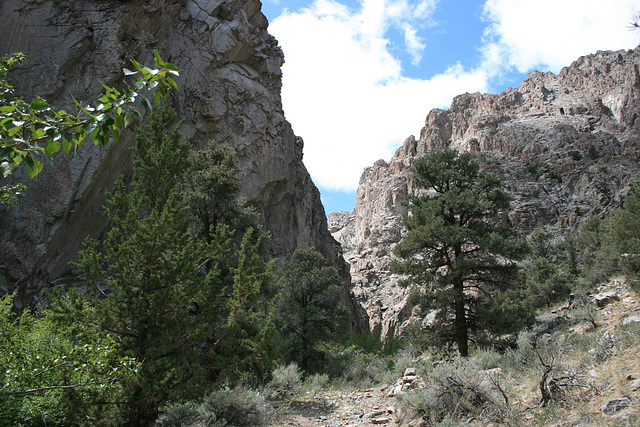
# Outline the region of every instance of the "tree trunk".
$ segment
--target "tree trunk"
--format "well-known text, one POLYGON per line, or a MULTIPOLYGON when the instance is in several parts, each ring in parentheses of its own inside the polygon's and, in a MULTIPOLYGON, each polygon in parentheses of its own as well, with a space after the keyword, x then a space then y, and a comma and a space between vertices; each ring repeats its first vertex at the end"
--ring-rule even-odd
POLYGON ((457 280, 454 284, 455 291, 455 317, 456 339, 458 350, 461 356, 466 357, 468 356, 468 335, 464 302, 464 295, 463 284, 461 280, 457 280))

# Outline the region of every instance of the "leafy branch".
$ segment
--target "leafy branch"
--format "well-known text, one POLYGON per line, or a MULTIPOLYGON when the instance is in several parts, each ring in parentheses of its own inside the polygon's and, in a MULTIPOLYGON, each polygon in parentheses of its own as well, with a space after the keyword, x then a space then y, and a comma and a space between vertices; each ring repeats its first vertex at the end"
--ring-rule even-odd
MULTIPOLYGON (((7 73, 12 68, 24 62, 25 58, 23 54, 17 53, 0 58, 0 170, 5 178, 15 172, 22 163, 26 165, 29 176, 33 179, 43 170, 43 156, 52 162, 54 154, 63 149, 68 154, 79 146, 88 138, 95 144, 105 148, 111 140, 118 142, 123 131, 132 123, 141 118, 140 105, 149 113, 155 106, 159 106, 170 90, 178 88, 173 77, 179 76, 180 68, 168 62, 163 61, 156 50, 154 68, 146 67, 132 59, 134 70, 123 69, 124 75, 133 77, 134 81, 121 92, 114 88, 101 83, 105 90, 104 94, 91 104, 73 99, 76 107, 75 113, 57 109, 38 96, 29 103, 20 97, 14 97, 13 87, 6 82, 7 73), (152 92, 150 98, 144 95, 148 92, 152 92)), ((2 185, 0 189, 0 203, 7 204, 12 203, 19 199, 24 188, 2 185)))

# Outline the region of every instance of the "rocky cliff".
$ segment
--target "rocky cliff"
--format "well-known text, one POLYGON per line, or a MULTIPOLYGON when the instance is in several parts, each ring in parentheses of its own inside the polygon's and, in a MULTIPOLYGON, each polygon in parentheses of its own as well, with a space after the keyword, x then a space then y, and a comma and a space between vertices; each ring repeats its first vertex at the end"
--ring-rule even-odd
MULTIPOLYGON (((326 216, 317 190, 302 161, 302 140, 296 137, 285 118, 280 99, 282 54, 276 40, 269 34, 259 0, 152 0, 134 1, 98 0, 3 0, 0 4, 0 54, 19 51, 27 55, 28 62, 10 73, 9 78, 18 93, 29 99, 37 93, 60 108, 73 108, 70 94, 80 100, 93 101, 102 89, 99 83, 122 87, 122 67, 130 67, 130 58, 151 66, 154 53, 157 48, 162 58, 184 69, 177 80, 179 88, 172 102, 183 120, 182 131, 201 147, 209 140, 225 141, 235 148, 239 157, 240 198, 258 211, 270 236, 267 249, 270 257, 286 258, 297 247, 316 247, 348 277, 348 268, 326 226, 326 216)), ((129 149, 133 140, 134 129, 126 133, 119 143, 103 151, 87 144, 73 157, 61 155, 34 181, 28 182, 29 190, 20 206, 0 211, 0 293, 19 287, 22 303, 30 303, 43 288, 65 276, 84 238, 88 235, 99 236, 106 226, 102 210, 106 193, 118 174, 130 173, 129 149)))
POLYGON ((640 148, 640 47, 632 51, 604 52, 582 57, 558 74, 532 72, 518 88, 510 88, 499 95, 467 94, 456 97, 448 110, 431 110, 418 138, 408 137, 389 162, 381 160, 365 170, 360 179, 355 209, 350 213, 332 213, 329 217, 330 230, 343 247, 345 258, 351 265, 353 292, 368 314, 371 329, 379 329, 384 337, 398 332, 411 316, 411 307, 406 305, 407 290, 395 286, 396 279, 389 268, 394 246, 401 238, 401 221, 407 211, 404 203, 412 190, 411 161, 436 148, 447 147, 476 152, 483 167, 501 176, 514 200, 508 219, 522 235, 543 224, 558 234, 575 233, 580 227, 581 223, 593 213, 604 214, 619 206, 637 173, 640 148))

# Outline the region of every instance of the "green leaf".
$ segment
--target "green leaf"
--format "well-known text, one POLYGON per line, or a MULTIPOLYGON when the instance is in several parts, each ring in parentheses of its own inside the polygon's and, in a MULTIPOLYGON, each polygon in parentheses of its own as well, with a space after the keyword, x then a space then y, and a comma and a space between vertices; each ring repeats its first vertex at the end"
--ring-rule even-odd
POLYGON ((123 68, 123 73, 124 71, 125 76, 137 74, 137 71, 132 71, 126 68, 123 68))
POLYGON ((11 128, 5 128, 9 137, 13 137, 19 132, 23 129, 22 128, 21 126, 16 126, 14 121, 11 123, 15 125, 11 128))
MULTIPOLYGON (((41 172, 43 168, 43 164, 40 160, 34 159, 32 159, 32 164, 31 166, 27 165, 27 171, 31 179, 32 179, 36 176, 41 172)), ((31 159, 30 157, 26 157, 25 160, 27 159, 31 159)))
POLYGON ((59 151, 61 147, 61 146, 60 142, 51 140, 48 140, 45 146, 46 152, 47 155, 51 155, 59 151))
POLYGON ((157 74, 161 71, 158 69, 153 69, 146 67, 143 68, 143 72, 146 76, 148 74, 152 76, 158 75, 157 74))
POLYGON ((145 97, 141 97, 141 102, 143 106, 148 112, 152 112, 153 110, 152 105, 149 100, 145 97))
POLYGON ((141 64, 136 61, 132 59, 131 61, 135 68, 139 71, 142 69, 141 64))
MULTIPOLYGON (((174 72, 178 72, 183 70, 173 64, 166 62, 165 62, 164 66, 166 70, 174 72)), ((177 73, 176 75, 178 75, 177 73)))
POLYGON ((30 103, 30 108, 36 111, 43 111, 49 109, 50 107, 47 102, 41 99, 36 99, 30 103))
POLYGON ((0 169, 2 172, 4 177, 6 177, 13 173, 19 167, 19 163, 15 162, 9 162, 5 161, 0 164, 0 169))
POLYGON ((82 127, 82 131, 88 134, 92 133, 96 128, 97 127, 97 123, 94 121, 93 121, 85 123, 82 127))
POLYGON ((154 105, 159 105, 161 104, 162 96, 161 92, 158 90, 157 89, 154 93, 154 105))
POLYGON ((165 63, 164 62, 161 58, 158 51, 156 50, 155 49, 154 54, 156 67, 161 68, 159 67, 163 67, 165 63))
POLYGON ((112 133, 114 140, 115 144, 116 143, 119 141, 121 134, 119 130, 115 128, 112 129, 112 133))
POLYGON ((70 150, 72 145, 71 138, 67 139, 67 135, 65 135, 65 138, 63 142, 63 147, 66 154, 69 154, 70 150))
POLYGON ((122 116, 118 115, 113 117, 114 123, 116 128, 121 130, 122 129, 125 127, 124 123, 124 119, 122 116))
POLYGON ((178 87, 175 81, 170 77, 166 77, 167 84, 168 82, 170 86, 177 90, 178 88, 178 87))

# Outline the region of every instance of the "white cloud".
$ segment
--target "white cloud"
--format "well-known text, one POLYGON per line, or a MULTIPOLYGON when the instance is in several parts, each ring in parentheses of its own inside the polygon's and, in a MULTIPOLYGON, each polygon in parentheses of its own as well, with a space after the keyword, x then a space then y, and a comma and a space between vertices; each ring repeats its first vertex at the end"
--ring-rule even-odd
POLYGON ((494 67, 503 68, 512 67, 521 73, 534 69, 550 70, 556 72, 581 56, 601 50, 613 50, 636 47, 639 39, 637 34, 628 30, 628 23, 639 6, 636 0, 488 0, 485 6, 485 15, 490 24, 486 35, 488 42, 484 47, 485 53, 494 67))
POLYGON ((401 63, 391 55, 385 34, 392 25, 403 31, 407 41, 406 50, 415 58, 421 55, 424 46, 414 29, 428 21, 434 9, 435 1, 406 1, 363 0, 361 9, 352 10, 339 3, 329 0, 317 0, 308 8, 295 13, 286 13, 270 23, 270 31, 280 42, 284 49, 286 62, 283 68, 283 102, 286 115, 297 134, 305 140, 304 161, 316 184, 329 190, 354 190, 357 186, 362 170, 381 158, 388 160, 404 138, 419 131, 429 110, 434 107, 448 107, 453 96, 468 90, 484 90, 486 78, 482 72, 467 73, 459 66, 453 66, 448 71, 429 80, 419 80, 403 77, 401 63))
POLYGON ((532 69, 557 72, 580 56, 606 49, 634 48, 640 35, 627 29, 637 4, 632 0, 486 0, 483 17, 488 27, 483 40, 470 40, 482 53, 483 60, 475 69, 465 69, 459 64, 451 64, 444 73, 425 80, 404 77, 401 62, 391 53, 399 47, 390 43, 388 36, 390 29, 396 29, 404 38, 402 47, 416 65, 421 60, 429 41, 424 39, 420 30, 435 25, 434 13, 439 0, 359 0, 359 7, 350 8, 335 0, 314 0, 309 7, 293 12, 287 12, 271 22, 269 30, 280 42, 285 53, 283 88, 284 110, 296 133, 305 139, 305 162, 315 182, 326 190, 355 190, 363 169, 381 158, 388 160, 406 136, 418 133, 429 110, 436 107, 448 107, 453 97, 464 92, 487 91, 489 81, 507 71, 527 72, 532 69))

